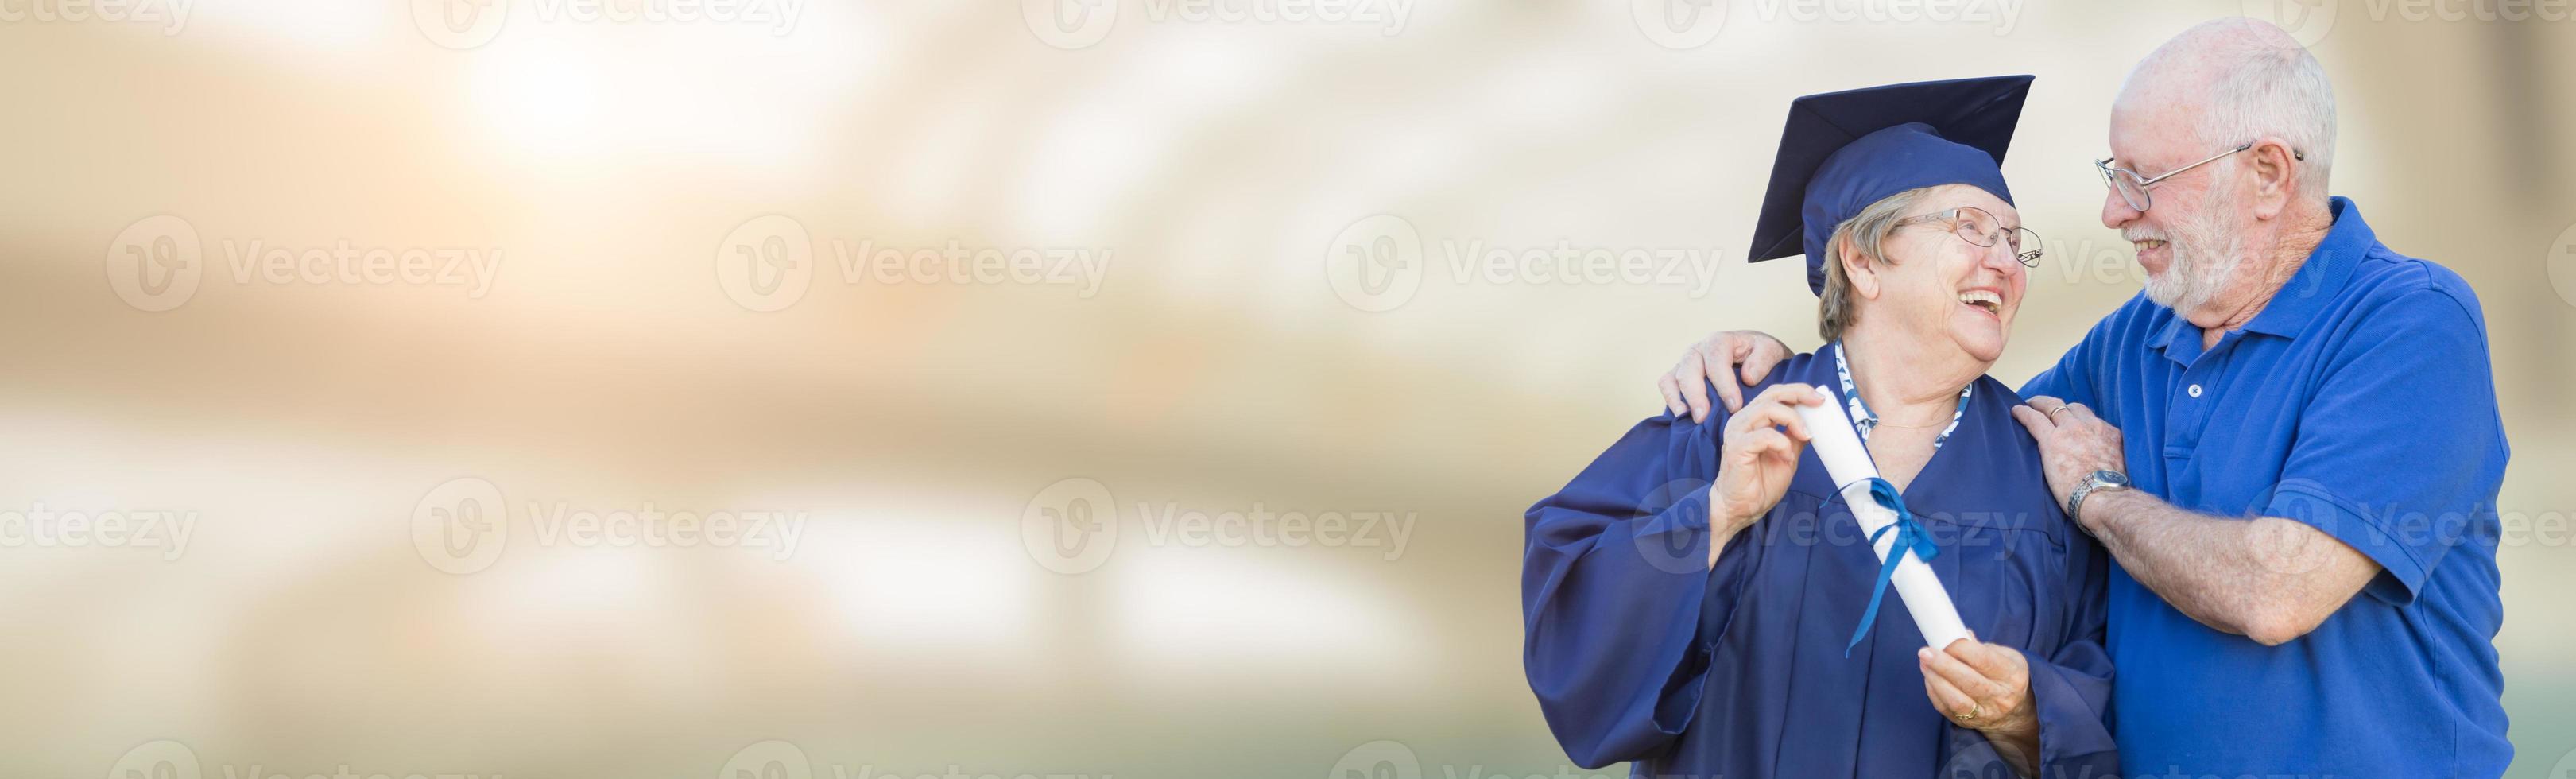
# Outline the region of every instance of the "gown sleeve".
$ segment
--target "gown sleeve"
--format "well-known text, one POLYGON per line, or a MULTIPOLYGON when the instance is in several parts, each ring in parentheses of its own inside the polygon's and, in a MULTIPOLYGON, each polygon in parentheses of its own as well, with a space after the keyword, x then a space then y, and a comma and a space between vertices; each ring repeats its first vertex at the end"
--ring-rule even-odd
POLYGON ((2113 669, 2105 648, 2108 558, 2102 547, 2079 533, 2068 556, 2066 590, 2075 598, 2066 612, 2070 621, 2065 640, 2050 653, 2024 651, 2030 668, 2031 695, 2039 722, 2040 761, 2043 776, 2121 776, 2113 735, 2110 703, 2113 669))
MULTIPOLYGON (((1702 424, 1668 414, 1640 422, 1563 488, 1529 508, 1522 590, 1525 624, 1524 668, 1548 725, 1573 762, 1588 769, 1649 757, 1665 749, 1692 719, 1706 678, 1709 648, 1716 636, 1699 636, 1706 609, 1732 609, 1734 591, 1714 584, 1708 564, 1708 489, 1716 471, 1717 438, 1726 418, 1721 412, 1702 424)), ((1710 623, 1724 625, 1723 613, 1710 623)))

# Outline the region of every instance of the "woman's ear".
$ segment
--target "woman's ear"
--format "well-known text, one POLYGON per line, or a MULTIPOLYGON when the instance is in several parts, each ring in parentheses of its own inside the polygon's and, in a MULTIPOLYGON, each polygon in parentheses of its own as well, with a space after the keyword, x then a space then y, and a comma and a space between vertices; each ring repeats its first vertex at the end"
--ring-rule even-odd
POLYGON ((1836 245, 1835 260, 1841 264, 1844 275, 1856 297, 1862 299, 1875 300, 1880 291, 1880 280, 1877 275, 1875 266, 1853 241, 1847 238, 1836 245))

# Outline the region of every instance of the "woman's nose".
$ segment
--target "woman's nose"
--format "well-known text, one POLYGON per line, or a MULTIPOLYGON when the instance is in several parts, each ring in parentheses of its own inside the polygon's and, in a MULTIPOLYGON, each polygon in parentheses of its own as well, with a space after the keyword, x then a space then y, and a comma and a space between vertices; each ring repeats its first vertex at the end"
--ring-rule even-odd
POLYGON ((1984 266, 2008 275, 2025 267, 2019 261, 2020 252, 2036 247, 2015 247, 2011 241, 2013 237, 2009 230, 1994 237, 1992 245, 1985 248, 1979 262, 1984 266))

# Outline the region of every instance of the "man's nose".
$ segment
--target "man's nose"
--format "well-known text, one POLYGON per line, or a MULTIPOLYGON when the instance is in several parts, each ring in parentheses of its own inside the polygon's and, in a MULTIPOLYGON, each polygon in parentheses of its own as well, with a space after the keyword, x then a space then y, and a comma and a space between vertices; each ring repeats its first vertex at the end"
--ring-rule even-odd
POLYGON ((2119 229, 2143 216, 2142 211, 2134 208, 2114 189, 2106 187, 2101 215, 2102 224, 2108 228, 2119 229))

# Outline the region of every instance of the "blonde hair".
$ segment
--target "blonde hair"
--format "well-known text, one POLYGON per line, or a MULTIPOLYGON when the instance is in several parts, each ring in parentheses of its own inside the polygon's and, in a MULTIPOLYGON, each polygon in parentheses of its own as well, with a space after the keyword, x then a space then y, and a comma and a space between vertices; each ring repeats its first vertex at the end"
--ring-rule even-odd
POLYGON ((1828 342, 1839 340, 1857 319, 1857 300, 1841 261, 1841 246, 1850 245, 1870 261, 1883 265, 1890 264, 1883 247, 1884 240, 1909 211, 1927 197, 1932 187, 1923 187, 1904 191, 1881 199, 1838 225, 1825 245, 1824 280, 1818 306, 1819 334, 1828 342))

